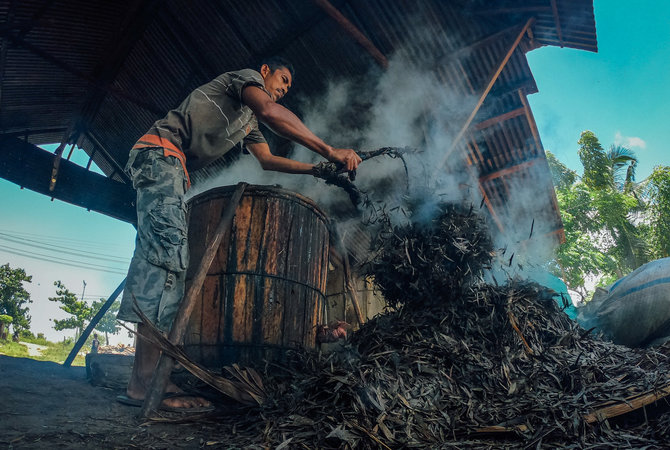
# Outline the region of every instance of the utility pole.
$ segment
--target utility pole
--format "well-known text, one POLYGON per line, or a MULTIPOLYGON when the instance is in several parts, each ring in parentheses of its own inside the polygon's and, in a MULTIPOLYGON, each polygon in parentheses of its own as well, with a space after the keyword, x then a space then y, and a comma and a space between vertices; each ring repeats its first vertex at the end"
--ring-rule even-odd
MULTIPOLYGON (((84 302, 84 297, 86 285, 87 284, 85 280, 82 280, 83 284, 83 288, 82 293, 80 300, 83 302, 84 302)), ((81 336, 82 327, 80 327, 77 331, 75 341, 79 338, 80 334, 81 336)))

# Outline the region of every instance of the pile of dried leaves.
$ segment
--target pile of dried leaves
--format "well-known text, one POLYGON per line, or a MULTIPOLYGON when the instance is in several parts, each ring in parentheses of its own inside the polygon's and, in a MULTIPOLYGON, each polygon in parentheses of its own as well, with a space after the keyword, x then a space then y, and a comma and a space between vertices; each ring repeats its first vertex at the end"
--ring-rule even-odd
POLYGON ((604 342, 581 329, 559 309, 549 290, 529 281, 511 280, 504 286, 477 283, 474 276, 488 260, 492 244, 480 231, 478 219, 468 210, 449 206, 431 226, 395 228, 381 242, 374 271, 380 288, 400 308, 369 322, 353 334, 341 351, 330 354, 295 352, 291 364, 267 365, 264 376, 269 396, 262 407, 219 419, 217 431, 226 434, 227 445, 249 448, 496 448, 555 447, 580 448, 664 448, 670 440, 670 414, 632 414, 604 421, 593 413, 626 399, 631 403, 667 388, 670 365, 670 346, 654 350, 634 350, 604 342))
POLYGON ((406 304, 422 307, 456 298, 463 294, 463 290, 480 277, 482 269, 489 264, 493 255, 493 247, 486 224, 471 206, 441 204, 436 207, 435 217, 424 222, 414 219, 424 213, 423 209, 413 210, 407 226, 394 226, 387 215, 381 221, 381 229, 373 243, 374 258, 367 266, 367 275, 372 276, 388 304, 395 307, 406 304))
POLYGON ((266 444, 278 445, 290 438, 295 446, 303 443, 310 448, 395 448, 455 446, 470 448, 535 446, 584 448, 595 447, 662 447, 670 436, 668 416, 661 416, 656 426, 635 425, 619 429, 615 423, 588 423, 588 416, 610 401, 629 398, 633 394, 665 387, 670 366, 669 349, 654 351, 633 350, 607 343, 586 335, 559 310, 549 291, 535 284, 524 282, 513 282, 503 287, 479 286, 457 300, 430 308, 407 308, 375 319, 355 333, 343 352, 327 356, 302 354, 291 366, 283 368, 285 376, 274 376, 275 400, 265 409, 267 432, 264 436, 266 444))

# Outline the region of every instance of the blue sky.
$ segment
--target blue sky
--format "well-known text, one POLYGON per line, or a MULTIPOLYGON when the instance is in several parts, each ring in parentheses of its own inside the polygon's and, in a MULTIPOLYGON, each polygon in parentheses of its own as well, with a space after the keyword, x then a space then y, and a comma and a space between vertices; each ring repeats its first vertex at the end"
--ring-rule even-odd
MULTIPOLYGON (((42 331, 49 340, 57 340, 75 335, 73 330, 55 331, 51 319, 64 319, 69 315, 60 310, 57 303, 47 300, 57 294, 53 282, 60 279, 70 291, 90 302, 109 296, 124 278, 134 247, 135 230, 131 225, 85 209, 65 203, 20 187, 0 178, 0 195, 3 200, 4 213, 0 222, 0 264, 9 263, 12 268, 22 268, 33 277, 32 283, 23 283, 34 301, 29 306, 32 318, 31 329, 35 334, 42 331)), ((71 161, 85 166, 89 158, 83 150, 78 149, 73 153, 71 161)), ((132 343, 125 330, 109 341, 132 343)), ((53 151, 56 146, 44 146, 53 151)))
POLYGON ((635 152, 639 160, 637 175, 638 181, 649 175, 655 165, 670 165, 670 126, 666 123, 670 117, 670 88, 667 83, 670 66, 670 2, 654 0, 594 0, 599 52, 595 53, 556 47, 544 47, 528 53, 528 59, 540 92, 528 97, 535 117, 545 149, 550 151, 571 168, 581 173, 582 169, 577 153, 579 135, 584 130, 592 130, 606 149, 612 144, 622 144, 635 152))
MULTIPOLYGON (((528 97, 545 147, 571 168, 581 172, 577 151, 579 135, 584 129, 594 131, 605 148, 614 143, 625 145, 635 151, 639 160, 638 181, 647 176, 655 165, 670 165, 670 153, 666 147, 670 141, 670 88, 665 82, 670 72, 670 2, 654 0, 594 0, 599 51, 595 53, 552 47, 537 49, 527 55, 540 92, 528 97)), ((67 317, 48 297, 55 295, 54 281, 62 280, 69 289, 79 296, 86 281, 85 298, 89 301, 110 295, 123 278, 134 247, 135 230, 131 225, 20 188, 0 178, 0 195, 3 200, 3 213, 0 222, 0 263, 23 268, 33 276, 33 283, 26 285, 34 302, 30 305, 33 332, 43 332, 51 340, 74 335, 73 331, 55 332, 51 320, 67 317)), ((82 150, 76 150, 72 160, 85 166, 87 157, 82 150)), ((124 342, 130 342, 123 332, 124 342)))

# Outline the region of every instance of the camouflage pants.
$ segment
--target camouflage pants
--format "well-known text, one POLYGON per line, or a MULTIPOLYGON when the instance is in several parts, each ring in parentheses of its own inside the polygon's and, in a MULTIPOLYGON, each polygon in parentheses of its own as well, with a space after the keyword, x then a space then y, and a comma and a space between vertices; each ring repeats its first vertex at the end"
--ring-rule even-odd
POLYGON ((135 299, 143 313, 162 330, 169 330, 171 326, 184 293, 185 277, 188 261, 187 220, 184 196, 187 181, 181 164, 178 159, 172 156, 164 156, 162 147, 131 150, 129 160, 125 170, 129 175, 137 192, 137 201, 136 205, 138 218, 136 246, 130 265, 119 312, 117 318, 124 321, 142 322, 133 310, 133 303, 135 299))

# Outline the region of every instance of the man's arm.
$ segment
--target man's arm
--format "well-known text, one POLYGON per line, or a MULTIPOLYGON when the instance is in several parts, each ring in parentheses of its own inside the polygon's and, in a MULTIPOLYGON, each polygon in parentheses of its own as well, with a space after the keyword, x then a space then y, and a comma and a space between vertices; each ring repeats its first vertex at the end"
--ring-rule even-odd
POLYGON ((296 115, 286 108, 276 103, 261 89, 255 86, 246 86, 242 92, 242 100, 255 114, 259 119, 277 133, 304 146, 327 159, 334 162, 339 162, 345 165, 347 171, 355 170, 361 161, 360 157, 351 149, 339 149, 329 146, 308 129, 296 115))
POLYGON ((269 170, 287 173, 300 174, 312 174, 313 165, 306 163, 274 155, 270 151, 268 144, 264 143, 251 143, 246 145, 247 149, 255 156, 264 170, 269 170))

